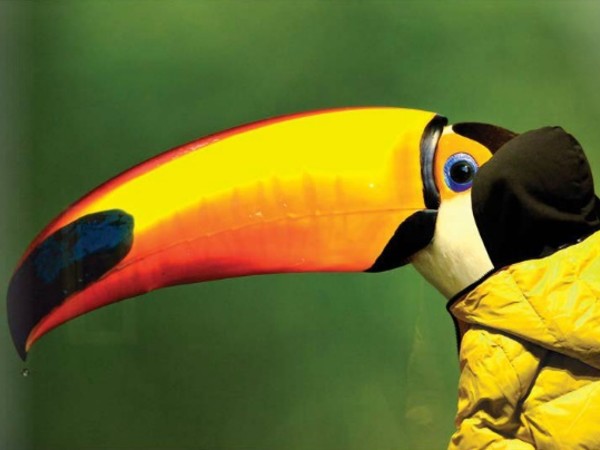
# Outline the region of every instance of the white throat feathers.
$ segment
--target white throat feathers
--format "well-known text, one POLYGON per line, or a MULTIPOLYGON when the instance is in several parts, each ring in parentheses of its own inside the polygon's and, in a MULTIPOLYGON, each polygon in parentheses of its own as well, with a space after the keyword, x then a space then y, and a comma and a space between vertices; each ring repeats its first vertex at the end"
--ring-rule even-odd
POLYGON ((433 240, 429 245, 411 257, 411 262, 420 273, 440 292, 449 299, 482 277, 494 268, 476 225, 471 204, 471 193, 469 191, 451 199, 443 201, 439 208, 433 240))

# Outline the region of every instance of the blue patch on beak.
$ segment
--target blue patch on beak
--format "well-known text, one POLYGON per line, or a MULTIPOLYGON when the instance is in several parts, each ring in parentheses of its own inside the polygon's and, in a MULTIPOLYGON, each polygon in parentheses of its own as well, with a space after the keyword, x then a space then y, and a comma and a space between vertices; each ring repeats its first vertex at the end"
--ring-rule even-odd
POLYGON ((21 357, 26 359, 25 344, 30 332, 50 311, 64 302, 68 297, 95 282, 125 257, 130 250, 133 242, 134 221, 132 216, 121 210, 110 210, 84 216, 56 231, 35 248, 24 261, 12 277, 8 292, 7 307, 9 324, 13 341, 21 357))

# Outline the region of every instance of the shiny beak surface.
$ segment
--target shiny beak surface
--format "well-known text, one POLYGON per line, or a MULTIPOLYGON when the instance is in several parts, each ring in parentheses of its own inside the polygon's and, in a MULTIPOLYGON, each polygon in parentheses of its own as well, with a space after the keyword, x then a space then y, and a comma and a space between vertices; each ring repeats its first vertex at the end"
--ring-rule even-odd
POLYGON ((421 170, 421 145, 426 128, 437 116, 428 112, 391 108, 360 108, 311 112, 259 122, 216 134, 164 153, 125 172, 92 191, 61 214, 36 237, 23 256, 13 276, 8 293, 8 318, 14 342, 22 358, 37 339, 62 323, 94 309, 165 286, 255 274, 324 271, 367 271, 372 267, 400 225, 415 213, 426 208, 421 170))

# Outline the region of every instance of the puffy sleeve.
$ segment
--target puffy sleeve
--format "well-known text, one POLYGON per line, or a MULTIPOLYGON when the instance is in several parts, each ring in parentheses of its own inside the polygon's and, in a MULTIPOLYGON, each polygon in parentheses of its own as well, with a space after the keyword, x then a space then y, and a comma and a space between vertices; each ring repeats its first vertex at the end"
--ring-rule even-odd
POLYGON ((541 360, 547 351, 535 345, 495 331, 478 326, 472 326, 464 335, 461 343, 460 360, 461 371, 459 385, 458 413, 456 419, 457 430, 452 437, 449 450, 504 449, 509 450, 535 450, 525 430, 521 429, 519 419, 521 403, 528 394, 538 372, 541 360))

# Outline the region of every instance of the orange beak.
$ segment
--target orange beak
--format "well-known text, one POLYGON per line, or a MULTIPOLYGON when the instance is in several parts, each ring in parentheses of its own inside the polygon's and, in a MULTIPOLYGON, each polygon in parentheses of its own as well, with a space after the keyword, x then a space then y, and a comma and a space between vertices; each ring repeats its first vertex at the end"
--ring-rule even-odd
POLYGON ((125 172, 92 191, 61 214, 33 240, 13 275, 8 294, 8 317, 13 340, 23 360, 32 344, 51 329, 91 310, 165 286, 264 273, 331 271, 380 271, 402 265, 411 254, 428 244, 432 236, 436 216, 422 211, 437 207, 433 181, 425 173, 446 120, 432 113, 394 108, 363 108, 312 112, 269 120, 218 133, 164 153, 125 172))

